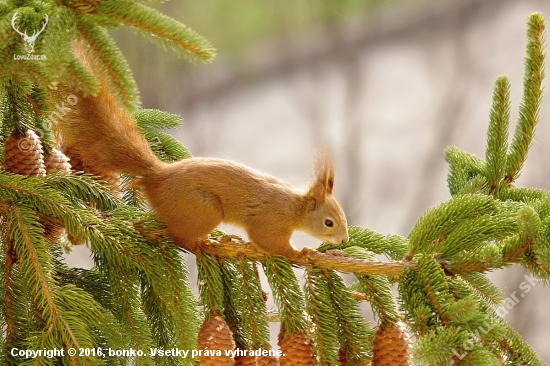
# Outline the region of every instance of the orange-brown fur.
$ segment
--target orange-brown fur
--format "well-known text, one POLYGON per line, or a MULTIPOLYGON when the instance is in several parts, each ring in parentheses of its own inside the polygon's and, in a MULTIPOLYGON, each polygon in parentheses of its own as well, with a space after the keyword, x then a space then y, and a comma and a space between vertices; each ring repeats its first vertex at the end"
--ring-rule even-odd
MULTIPOLYGON (((128 112, 122 108, 110 91, 107 83, 100 77, 101 89, 95 97, 74 93, 80 100, 59 123, 65 145, 76 149, 84 161, 107 170, 129 174, 136 177, 135 184, 142 188, 153 210, 165 221, 170 235, 175 242, 191 251, 195 251, 199 241, 205 237, 223 221, 244 228, 252 242, 266 252, 282 255, 295 260, 302 254, 290 245, 290 238, 294 230, 302 230, 326 242, 337 244, 348 240, 346 217, 332 193, 334 181, 334 167, 329 153, 318 155, 315 178, 307 193, 298 192, 289 184, 278 179, 232 161, 212 158, 191 158, 170 164, 162 163, 151 150, 147 142, 137 129, 135 122, 128 112), (330 228, 326 220, 331 220, 333 224, 330 228)), ((78 58, 87 58, 83 49, 77 52, 78 58)))

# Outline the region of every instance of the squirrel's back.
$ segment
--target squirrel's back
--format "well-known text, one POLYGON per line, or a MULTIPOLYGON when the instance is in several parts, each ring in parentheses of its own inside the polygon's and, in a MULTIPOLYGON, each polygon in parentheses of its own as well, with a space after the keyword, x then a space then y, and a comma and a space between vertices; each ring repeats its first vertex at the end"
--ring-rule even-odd
POLYGON ((301 209, 303 195, 296 191, 289 183, 241 164, 229 160, 210 158, 194 157, 164 166, 162 170, 153 176, 140 178, 136 184, 143 187, 148 200, 158 210, 160 205, 164 205, 182 199, 188 200, 194 198, 198 201, 221 210, 223 214, 223 221, 239 224, 257 214, 268 212, 285 214, 289 215, 301 209))

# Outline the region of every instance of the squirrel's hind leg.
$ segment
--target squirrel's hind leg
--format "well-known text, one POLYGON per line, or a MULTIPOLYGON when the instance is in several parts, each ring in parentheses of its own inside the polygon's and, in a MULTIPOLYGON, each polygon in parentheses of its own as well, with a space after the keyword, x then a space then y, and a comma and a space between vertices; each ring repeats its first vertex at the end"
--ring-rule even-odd
POLYGON ((181 215, 177 220, 167 223, 168 231, 173 241, 180 246, 193 252, 195 252, 198 248, 200 241, 208 238, 209 233, 217 227, 221 221, 221 217, 218 217, 196 213, 198 215, 181 215))
POLYGON ((211 203, 205 204, 204 200, 196 199, 188 196, 184 197, 181 196, 174 200, 178 203, 170 206, 157 207, 151 202, 154 209, 166 223, 170 237, 180 246, 193 252, 197 250, 200 242, 208 237, 209 233, 219 225, 223 218, 221 204, 211 203))

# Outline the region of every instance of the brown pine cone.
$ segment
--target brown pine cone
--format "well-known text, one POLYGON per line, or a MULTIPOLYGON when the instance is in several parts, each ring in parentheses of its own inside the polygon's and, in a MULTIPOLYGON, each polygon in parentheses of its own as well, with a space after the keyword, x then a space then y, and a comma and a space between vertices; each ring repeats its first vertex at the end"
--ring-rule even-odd
POLYGON ((274 356, 258 356, 257 359, 257 366, 278 366, 279 364, 279 360, 274 356))
POLYGON ((69 164, 71 165, 71 169, 76 172, 80 171, 84 171, 82 160, 79 154, 75 152, 75 150, 66 146, 62 146, 61 148, 61 152, 69 159, 69 164))
POLYGON ((278 366, 279 364, 278 359, 273 356, 236 356, 235 359, 235 366, 278 366))
POLYGON ((21 174, 33 177, 45 175, 46 171, 44 163, 44 160, 42 144, 39 138, 34 131, 28 130, 25 136, 16 136, 13 134, 5 141, 4 148, 4 165, 7 171, 17 174, 21 174))
POLYGON ((246 355, 248 356, 239 356, 235 357, 235 366, 256 366, 257 364, 256 359, 258 359, 254 356, 250 356, 246 355))
POLYGON ((219 315, 214 315, 202 325, 199 331, 197 342, 197 348, 202 354, 198 356, 199 366, 232 366, 236 363, 232 357, 224 355, 226 350, 231 351, 235 349, 235 343, 232 332, 223 317, 219 315), (221 356, 217 356, 210 354, 204 354, 207 352, 213 352, 217 350, 221 351, 221 356))
POLYGON ((44 161, 46 172, 48 174, 58 172, 70 172, 71 168, 71 164, 69 162, 69 158, 63 154, 60 150, 54 149, 50 153, 45 156, 44 161))
POLYGON ((281 366, 314 366, 314 353, 313 346, 305 332, 298 332, 291 336, 285 337, 285 331, 284 326, 281 325, 281 327, 278 338, 278 344, 282 353, 279 360, 281 366))
POLYGON ((78 245, 82 245, 84 242, 84 241, 69 234, 67 234, 67 238, 70 243, 74 246, 78 245))
POLYGON ((372 366, 410 366, 410 362, 408 338, 404 330, 397 324, 390 324, 384 328, 380 325, 378 326, 373 343, 373 355, 372 366))
POLYGON ((121 189, 122 181, 120 177, 120 174, 112 172, 101 172, 95 171, 90 167, 86 165, 85 166, 85 170, 86 172, 99 177, 102 180, 108 183, 111 187, 111 191, 114 192, 119 192, 121 189))
POLYGON ((42 225, 44 232, 44 236, 48 243, 54 245, 58 243, 65 232, 63 226, 61 226, 61 222, 57 223, 50 220, 41 219, 40 221, 42 225))

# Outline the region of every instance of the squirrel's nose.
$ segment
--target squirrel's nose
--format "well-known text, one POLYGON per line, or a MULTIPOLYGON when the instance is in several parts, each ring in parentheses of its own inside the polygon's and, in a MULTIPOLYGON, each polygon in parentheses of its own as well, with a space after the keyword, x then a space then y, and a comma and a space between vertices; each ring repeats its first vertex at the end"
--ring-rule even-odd
POLYGON ((347 243, 349 240, 350 239, 346 236, 342 241, 341 243, 344 244, 342 243, 347 243))

